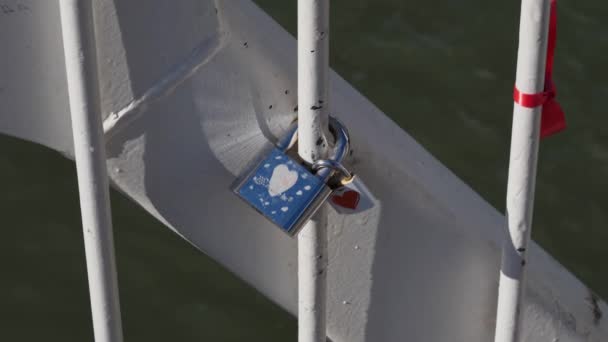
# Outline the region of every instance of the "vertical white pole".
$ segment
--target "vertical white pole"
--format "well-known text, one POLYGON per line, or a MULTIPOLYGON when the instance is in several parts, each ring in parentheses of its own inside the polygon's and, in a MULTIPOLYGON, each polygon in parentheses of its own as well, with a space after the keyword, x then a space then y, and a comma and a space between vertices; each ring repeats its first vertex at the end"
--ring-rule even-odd
MULTIPOLYGON (((515 103, 514 108, 507 193, 506 221, 508 228, 508 235, 504 242, 499 287, 495 342, 518 342, 522 317, 522 301, 525 284, 524 278, 527 250, 531 234, 531 230, 539 139, 540 120, 542 107, 527 108, 515 103)), ((522 0, 516 80, 516 86, 521 92, 533 94, 543 92, 544 86, 550 0, 522 0)))
MULTIPOLYGON (((328 127, 328 111, 329 27, 329 0, 298 0, 298 145, 300 157, 310 163, 324 157, 328 127)), ((303 342, 326 342, 326 321, 327 213, 322 207, 298 235, 298 341, 303 342)))
POLYGON ((100 107, 96 57, 96 51, 91 0, 59 0, 71 117, 83 229, 94 334, 96 342, 123 342, 119 302, 109 199, 109 193, 100 107))

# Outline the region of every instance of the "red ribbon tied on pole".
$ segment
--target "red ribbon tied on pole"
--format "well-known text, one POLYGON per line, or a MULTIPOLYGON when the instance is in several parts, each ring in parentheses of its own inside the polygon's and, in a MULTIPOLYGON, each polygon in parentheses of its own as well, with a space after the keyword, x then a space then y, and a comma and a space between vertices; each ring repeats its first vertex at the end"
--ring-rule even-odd
POLYGON ((521 106, 529 108, 534 108, 542 105, 540 137, 544 138, 565 129, 566 127, 565 115, 560 105, 555 99, 556 95, 556 91, 552 76, 553 72, 554 56, 556 42, 557 26, 557 21, 556 0, 551 0, 550 5, 550 16, 545 73, 545 79, 544 92, 533 94, 524 93, 519 91, 515 85, 514 90, 514 101, 521 106))

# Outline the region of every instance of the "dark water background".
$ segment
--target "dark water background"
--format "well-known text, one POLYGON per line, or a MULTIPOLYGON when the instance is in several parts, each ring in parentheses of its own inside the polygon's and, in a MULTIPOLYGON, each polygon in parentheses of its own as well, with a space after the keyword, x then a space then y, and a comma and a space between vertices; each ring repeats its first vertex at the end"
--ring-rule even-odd
MULTIPOLYGON (((505 198, 519 10, 519 1, 443 0, 412 1, 394 0, 332 0, 331 65, 453 171, 502 212, 505 198)), ((559 20, 555 78, 558 86, 558 98, 567 113, 569 130, 542 142, 537 185, 533 238, 604 298, 608 297, 608 271, 603 267, 608 261, 608 134, 607 125, 608 74, 605 67, 608 51, 608 3, 600 0, 559 0, 559 20)), ((54 152, 7 137, 0 137, 0 162, 2 230, 0 246, 0 341, 93 341, 74 164, 54 152)), ((112 200, 125 341, 296 341, 296 321, 122 197, 113 191, 112 200)), ((296 0, 256 0, 260 5, 293 34, 296 27, 296 0)))

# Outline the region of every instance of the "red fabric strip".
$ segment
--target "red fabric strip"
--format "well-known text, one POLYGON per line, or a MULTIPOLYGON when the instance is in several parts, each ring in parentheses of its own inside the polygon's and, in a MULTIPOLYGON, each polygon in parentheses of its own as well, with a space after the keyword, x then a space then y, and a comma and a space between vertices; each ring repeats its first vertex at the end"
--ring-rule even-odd
POLYGON ((531 94, 520 92, 515 86, 514 91, 514 101, 521 106, 529 108, 534 108, 542 105, 540 138, 544 138, 560 131, 566 128, 565 115, 560 105, 555 99, 556 95, 556 91, 552 76, 553 72, 554 58, 557 30, 557 19, 556 0, 551 0, 550 7, 550 17, 548 37, 545 76, 545 84, 543 93, 531 94))
POLYGON ((530 108, 534 108, 545 104, 548 98, 547 93, 544 92, 535 94, 531 94, 520 92, 515 86, 514 91, 514 101, 520 105, 524 107, 530 108))

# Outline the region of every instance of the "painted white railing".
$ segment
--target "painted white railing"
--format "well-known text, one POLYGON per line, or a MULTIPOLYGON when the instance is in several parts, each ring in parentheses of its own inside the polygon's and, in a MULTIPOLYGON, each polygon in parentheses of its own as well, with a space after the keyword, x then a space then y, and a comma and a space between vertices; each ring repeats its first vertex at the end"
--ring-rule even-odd
MULTIPOLYGON (((533 208, 542 105, 530 109, 515 102, 514 106, 506 210, 506 224, 509 230, 503 246, 498 299, 495 342, 518 342, 522 316, 522 301, 525 284, 525 274, 526 256, 531 234, 533 208)), ((544 90, 545 76, 545 65, 547 48, 550 0, 522 0, 516 79, 516 86, 519 91, 531 94, 539 94, 544 90)))
POLYGON ((93 14, 91 0, 60 0, 61 23, 65 57, 67 80, 79 193, 86 258, 91 307, 95 342, 122 342, 123 338, 118 291, 109 196, 109 191, 104 138, 101 119, 100 94, 98 82, 93 14))
MULTIPOLYGON (((298 126, 299 132, 298 147, 300 156, 306 161, 311 163, 324 157, 326 144, 318 143, 326 141, 326 132, 328 132, 328 122, 329 26, 329 0, 298 0, 298 126)), ((327 210, 322 207, 303 229, 298 236, 298 342, 324 342, 326 338, 326 322, 327 260, 328 256, 327 245, 327 210)))

